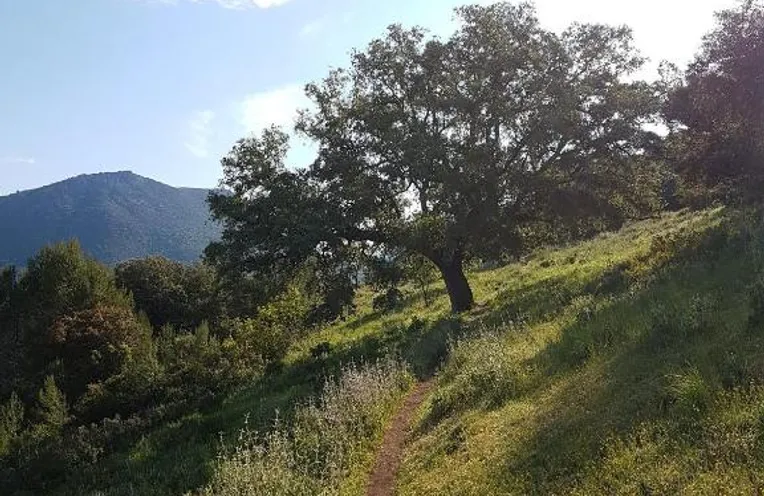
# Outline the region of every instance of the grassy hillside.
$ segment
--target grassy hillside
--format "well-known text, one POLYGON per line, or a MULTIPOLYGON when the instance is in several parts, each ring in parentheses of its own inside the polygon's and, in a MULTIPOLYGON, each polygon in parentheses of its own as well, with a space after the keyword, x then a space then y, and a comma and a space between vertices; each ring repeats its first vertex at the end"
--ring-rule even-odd
POLYGON ((370 293, 361 294, 358 315, 299 341, 282 363, 256 384, 222 403, 124 438, 118 450, 69 477, 59 494, 178 494, 206 487, 209 494, 296 494, 327 493, 360 494, 384 425, 410 384, 409 373, 421 379, 437 372, 435 390, 423 406, 399 478, 400 494, 751 494, 760 488, 764 474, 764 354, 764 280, 761 276, 764 233, 757 218, 715 210, 698 213, 681 213, 630 225, 620 232, 564 249, 542 251, 520 263, 470 274, 480 308, 457 319, 447 314, 448 300, 438 284, 433 289, 439 296, 433 305, 425 306, 413 288, 405 310, 383 316, 370 311, 370 293), (360 365, 393 356, 406 366, 360 365))
POLYGON ((486 316, 476 318, 476 334, 456 342, 430 402, 422 412, 416 439, 408 453, 400 483, 401 494, 758 494, 764 483, 764 387, 764 338, 762 331, 761 229, 749 219, 724 219, 720 210, 698 215, 684 214, 635 225, 620 232, 574 248, 541 254, 526 264, 483 275, 483 286, 504 290, 489 296, 486 316))

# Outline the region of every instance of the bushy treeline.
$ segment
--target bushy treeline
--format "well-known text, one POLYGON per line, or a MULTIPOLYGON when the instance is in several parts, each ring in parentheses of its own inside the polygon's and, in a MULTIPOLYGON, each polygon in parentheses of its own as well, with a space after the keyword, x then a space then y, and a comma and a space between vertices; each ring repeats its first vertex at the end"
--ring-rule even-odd
POLYGON ((0 337, 2 348, 0 383, 0 463, 3 479, 13 486, 40 490, 82 463, 93 463, 122 439, 194 407, 203 407, 263 373, 269 365, 281 359, 295 336, 302 330, 310 305, 296 288, 246 314, 229 311, 235 299, 246 299, 244 292, 229 295, 213 270, 204 264, 185 265, 160 258, 127 261, 113 270, 85 256, 76 241, 44 247, 22 272, 12 267, 3 269, 0 278, 0 337))

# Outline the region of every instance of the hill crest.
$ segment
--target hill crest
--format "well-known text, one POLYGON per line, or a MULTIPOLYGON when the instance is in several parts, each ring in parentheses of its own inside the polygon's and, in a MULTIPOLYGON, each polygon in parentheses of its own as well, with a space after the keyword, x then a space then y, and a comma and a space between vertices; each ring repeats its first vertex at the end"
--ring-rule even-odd
POLYGON ((207 244, 219 236, 221 228, 211 220, 206 202, 209 190, 200 188, 178 188, 126 171, 80 175, 35 189, 23 191, 0 197, 0 265, 7 264, 25 265, 29 257, 46 244, 77 238, 88 255, 106 263, 114 263, 122 260, 152 255, 160 255, 183 262, 197 260, 207 244))

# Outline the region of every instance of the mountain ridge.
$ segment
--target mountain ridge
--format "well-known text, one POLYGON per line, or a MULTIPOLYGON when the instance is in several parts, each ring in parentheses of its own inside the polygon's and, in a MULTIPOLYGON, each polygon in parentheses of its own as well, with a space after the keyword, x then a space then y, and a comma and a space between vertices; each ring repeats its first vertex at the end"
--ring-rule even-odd
POLYGON ((209 242, 219 238, 221 227, 211 219, 205 199, 211 190, 200 188, 176 188, 129 171, 119 171, 80 175, 34 189, 27 190, 0 197, 0 265, 9 264, 22 265, 44 245, 76 238, 88 254, 105 263, 115 263, 123 260, 153 255, 160 255, 183 262, 197 260, 209 242))

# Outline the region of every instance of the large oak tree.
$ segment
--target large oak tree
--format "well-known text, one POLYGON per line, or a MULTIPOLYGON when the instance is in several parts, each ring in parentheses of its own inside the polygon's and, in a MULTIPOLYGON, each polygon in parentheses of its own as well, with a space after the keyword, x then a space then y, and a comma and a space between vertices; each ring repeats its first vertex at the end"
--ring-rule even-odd
POLYGON ((290 170, 284 165, 288 136, 276 128, 240 141, 222 161, 227 192, 210 196, 212 213, 226 225, 222 241, 209 246, 207 257, 224 269, 253 273, 271 281, 296 269, 305 258, 340 252, 352 245, 387 245, 423 255, 438 268, 446 284, 454 312, 469 310, 475 301, 463 268, 470 256, 491 257, 524 249, 530 229, 582 231, 593 224, 620 220, 637 158, 652 136, 643 127, 656 110, 652 87, 625 79, 644 62, 633 49, 628 28, 599 25, 574 25, 560 35, 541 29, 532 6, 501 3, 487 7, 471 6, 457 9, 460 27, 449 39, 431 38, 421 29, 390 26, 387 35, 352 55, 350 67, 333 71, 323 80, 305 87, 315 109, 301 112, 296 130, 319 145, 318 157, 307 170, 290 170))

